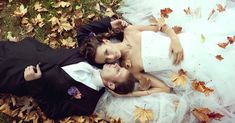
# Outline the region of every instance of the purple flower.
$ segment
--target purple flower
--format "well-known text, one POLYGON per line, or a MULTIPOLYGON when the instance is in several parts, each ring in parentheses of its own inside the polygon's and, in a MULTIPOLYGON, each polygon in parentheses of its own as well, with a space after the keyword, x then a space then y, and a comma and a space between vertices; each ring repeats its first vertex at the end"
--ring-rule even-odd
POLYGON ((81 99, 82 94, 80 92, 77 88, 78 87, 73 86, 68 89, 68 94, 72 96, 76 99, 81 99))

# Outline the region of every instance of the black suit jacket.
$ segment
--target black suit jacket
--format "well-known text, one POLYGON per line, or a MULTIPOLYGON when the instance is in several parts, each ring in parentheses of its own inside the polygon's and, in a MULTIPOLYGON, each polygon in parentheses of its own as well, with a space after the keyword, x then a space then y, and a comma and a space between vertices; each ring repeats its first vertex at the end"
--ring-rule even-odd
POLYGON ((84 61, 84 58, 80 57, 79 50, 78 48, 72 49, 58 49, 54 50, 32 38, 26 38, 18 43, 1 41, 0 44, 0 93, 11 93, 20 96, 32 96, 36 101, 40 107, 46 114, 49 118, 58 119, 63 118, 72 115, 88 115, 92 114, 94 110, 98 100, 102 94, 103 90, 98 92, 74 80, 64 71, 60 68, 63 66, 84 61), (43 74, 40 79, 28 82, 25 81, 23 76, 24 70, 28 65, 35 65, 40 62, 40 67, 43 74), (76 86, 83 95, 80 100, 73 99, 67 92, 69 87, 76 86))

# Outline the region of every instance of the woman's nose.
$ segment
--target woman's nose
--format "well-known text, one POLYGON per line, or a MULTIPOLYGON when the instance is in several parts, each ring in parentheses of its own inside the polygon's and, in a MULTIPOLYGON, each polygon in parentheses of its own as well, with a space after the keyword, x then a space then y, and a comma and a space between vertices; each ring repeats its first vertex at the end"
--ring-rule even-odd
POLYGON ((108 55, 107 58, 112 61, 113 59, 114 61, 115 56, 113 55, 108 55))

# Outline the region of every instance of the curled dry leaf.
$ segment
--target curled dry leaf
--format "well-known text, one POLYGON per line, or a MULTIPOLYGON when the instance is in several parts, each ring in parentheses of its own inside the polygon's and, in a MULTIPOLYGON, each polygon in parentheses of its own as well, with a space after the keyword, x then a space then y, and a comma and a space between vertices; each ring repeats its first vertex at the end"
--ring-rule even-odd
POLYGON ((221 12, 225 11, 226 5, 224 8, 221 4, 217 4, 217 9, 220 13, 221 12))
POLYGON ((182 27, 178 26, 176 26, 172 27, 172 28, 176 34, 178 34, 182 32, 182 27))
POLYGON ((160 10, 161 16, 162 17, 168 18, 169 15, 172 11, 173 13, 173 10, 169 8, 165 8, 160 10))
POLYGON ((27 12, 27 7, 26 9, 22 3, 19 8, 18 6, 14 12, 15 17, 16 16, 23 17, 27 12))
POLYGON ((185 71, 182 69, 181 69, 177 72, 179 73, 174 73, 170 76, 172 83, 173 81, 174 86, 180 86, 181 85, 184 89, 186 86, 187 78, 188 78, 185 71))
POLYGON ((145 123, 146 121, 149 122, 153 120, 153 111, 150 109, 144 109, 140 107, 136 106, 136 108, 134 112, 134 117, 135 121, 139 120, 141 123, 145 123))
POLYGON ((228 36, 227 35, 227 39, 231 45, 232 44, 235 42, 235 36, 232 37, 228 36))
POLYGON ((186 14, 187 15, 191 15, 191 10, 189 6, 186 10, 185 8, 184 11, 186 14))
POLYGON ((68 7, 72 4, 69 2, 68 2, 61 1, 57 3, 52 7, 57 8, 62 7, 63 8, 68 7))
POLYGON ((226 48, 229 43, 230 42, 225 42, 227 43, 218 43, 217 45, 222 48, 226 48))
POLYGON ((214 90, 205 86, 205 82, 201 81, 199 81, 193 80, 191 86, 192 84, 192 88, 197 91, 204 93, 206 96, 210 95, 210 92, 211 94, 214 90))
POLYGON ((221 61, 225 58, 223 58, 222 55, 216 55, 216 59, 220 61, 221 61))
POLYGON ((70 48, 74 48, 76 44, 76 41, 73 40, 73 38, 69 37, 67 39, 63 39, 61 40, 62 46, 65 46, 70 48))
POLYGON ((39 12, 44 12, 49 11, 47 9, 42 7, 42 3, 41 5, 38 1, 34 4, 34 9, 39 12))
POLYGON ((34 25, 38 25, 39 27, 43 27, 45 23, 43 22, 44 20, 41 16, 41 14, 38 14, 36 18, 32 18, 32 20, 31 20, 34 25))
POLYGON ((57 18, 54 16, 47 21, 51 22, 52 27, 55 25, 60 23, 58 18, 57 18))
POLYGON ((115 15, 115 14, 111 8, 107 8, 105 14, 105 16, 111 17, 115 15))
POLYGON ((7 32, 7 39, 10 41, 17 42, 19 40, 15 37, 13 37, 12 32, 7 32))

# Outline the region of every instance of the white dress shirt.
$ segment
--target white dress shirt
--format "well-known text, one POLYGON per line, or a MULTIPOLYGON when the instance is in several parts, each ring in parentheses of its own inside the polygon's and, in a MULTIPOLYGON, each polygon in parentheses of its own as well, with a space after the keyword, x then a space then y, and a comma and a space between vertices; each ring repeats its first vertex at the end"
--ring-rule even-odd
POLYGON ((102 79, 100 75, 100 71, 97 69, 96 69, 86 62, 80 62, 78 63, 65 66, 62 67, 63 70, 68 74, 75 80, 82 83, 87 86, 93 89, 99 91, 103 86, 104 88, 104 85, 102 79))

